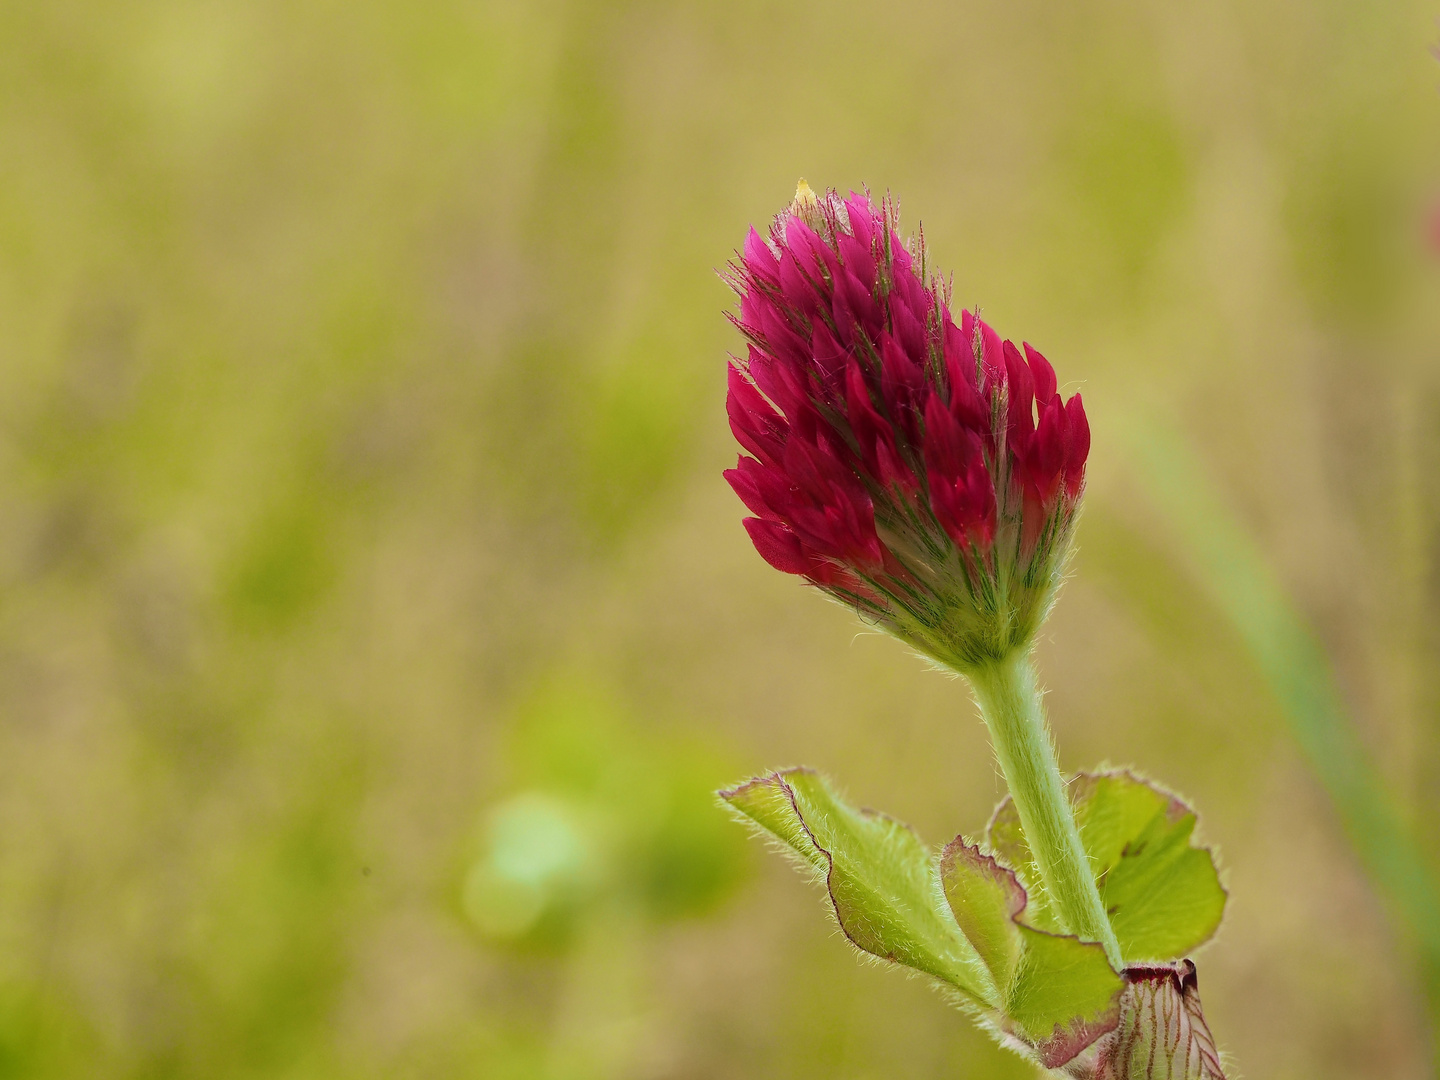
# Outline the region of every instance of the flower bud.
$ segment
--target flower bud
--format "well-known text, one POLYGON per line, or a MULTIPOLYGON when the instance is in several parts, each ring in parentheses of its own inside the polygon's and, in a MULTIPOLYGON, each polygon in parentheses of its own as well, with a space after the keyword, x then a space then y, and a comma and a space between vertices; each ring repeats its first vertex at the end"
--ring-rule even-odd
POLYGON ((955 323, 946 284, 927 271, 923 234, 908 246, 901 242, 895 203, 887 198, 877 208, 867 194, 816 196, 802 180, 794 201, 763 236, 753 229, 725 276, 741 299, 734 321, 748 342, 747 356, 731 358, 727 407, 731 428, 745 452, 725 475, 752 515, 744 524, 757 550, 774 568, 801 576, 926 655, 962 671, 1001 658, 1028 644, 1047 612, 1062 575, 1083 483, 1090 433, 1079 394, 1062 401, 1051 364, 1027 343, 1018 349, 967 309, 955 323))

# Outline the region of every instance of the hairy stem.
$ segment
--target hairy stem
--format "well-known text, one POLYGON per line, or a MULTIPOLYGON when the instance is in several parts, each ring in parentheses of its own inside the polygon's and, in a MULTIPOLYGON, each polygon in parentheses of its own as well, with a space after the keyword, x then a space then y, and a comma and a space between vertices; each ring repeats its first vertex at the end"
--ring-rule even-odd
POLYGON ((1054 911, 1072 934, 1102 944, 1112 965, 1119 971, 1123 962, 1117 940, 1101 900, 1075 821, 1054 753, 1030 658, 1024 650, 1015 650, 1007 659, 979 666, 966 671, 986 722, 1026 837, 1054 911))

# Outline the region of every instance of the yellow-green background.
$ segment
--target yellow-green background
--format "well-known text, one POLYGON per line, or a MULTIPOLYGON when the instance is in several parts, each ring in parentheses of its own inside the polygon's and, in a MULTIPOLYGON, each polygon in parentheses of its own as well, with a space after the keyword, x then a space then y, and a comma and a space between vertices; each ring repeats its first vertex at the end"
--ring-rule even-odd
POLYGON ((1429 858, 1440 839, 1440 275, 1422 240, 1425 205, 1440 189, 1436 4, 1228 0, 1210 3, 347 2, 14 0, 0 6, 0 1077, 483 1077, 497 1080, 1004 1077, 1028 1075, 920 983, 855 962, 810 887, 713 808, 708 791, 766 766, 810 762, 938 842, 979 827, 1002 788, 964 689, 761 563, 719 472, 734 460, 722 409, 729 297, 713 270, 788 198, 796 182, 894 191, 964 302, 1050 355, 1066 389, 1083 389, 1094 432, 1092 478, 1075 571, 1039 649, 1063 763, 1132 762, 1195 799, 1227 868, 1232 901, 1219 940, 1198 957, 1207 1015, 1244 1078, 1414 1078, 1431 1075, 1433 1052, 1413 935, 1387 916, 1246 647, 1215 609, 1132 464, 1137 415, 1184 437, 1321 638, 1354 721, 1429 858), (544 912, 505 916, 493 861, 504 830, 520 853, 551 862, 544 912))

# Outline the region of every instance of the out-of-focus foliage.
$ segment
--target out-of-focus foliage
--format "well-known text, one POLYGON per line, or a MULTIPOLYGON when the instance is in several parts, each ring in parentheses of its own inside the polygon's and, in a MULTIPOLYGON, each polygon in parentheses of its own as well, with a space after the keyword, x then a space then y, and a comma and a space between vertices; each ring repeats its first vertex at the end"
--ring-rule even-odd
POLYGON ((712 781, 720 761, 713 748, 670 732, 641 732, 596 688, 572 677, 570 684, 551 679, 523 706, 509 751, 519 781, 532 785, 488 809, 463 889, 463 909, 483 935, 494 941, 563 949, 573 946, 577 934, 610 934, 616 921, 638 919, 651 926, 711 910, 740 874, 742 837, 715 808, 712 781))
POLYGON ((1153 512, 1121 431, 1132 409, 1182 431, 1314 632, 1387 790, 1432 865, 1440 842, 1440 375, 1440 274, 1423 247, 1424 212, 1440 185, 1440 102, 1432 3, 911 3, 907 4, 305 2, 25 0, 0 6, 0 1076, 659 1078, 1027 1075, 920 984, 859 969, 787 869, 750 848, 707 793, 763 765, 811 761, 935 838, 982 819, 998 795, 990 753, 962 689, 762 565, 718 472, 734 460, 722 410, 727 295, 712 270, 807 177, 813 183, 893 189, 965 303, 1042 349, 1083 391, 1096 438, 1077 563, 1039 651, 1064 765, 1130 761, 1184 791, 1228 869, 1226 922, 1199 960, 1209 1021, 1246 1076, 1399 1078, 1428 1076, 1433 1048, 1412 937, 1390 922, 1250 651, 1153 512))
POLYGON ((1433 860, 1419 846, 1410 823, 1402 818, 1335 686, 1331 669, 1320 647, 1278 585, 1263 556, 1218 502, 1204 471, 1172 433, 1143 424, 1131 432, 1144 453, 1149 492, 1161 513, 1169 517, 1172 533, 1217 607, 1226 613, 1287 718, 1296 744, 1330 799, 1346 835, 1417 956, 1433 1016, 1440 1020, 1440 899, 1433 860))

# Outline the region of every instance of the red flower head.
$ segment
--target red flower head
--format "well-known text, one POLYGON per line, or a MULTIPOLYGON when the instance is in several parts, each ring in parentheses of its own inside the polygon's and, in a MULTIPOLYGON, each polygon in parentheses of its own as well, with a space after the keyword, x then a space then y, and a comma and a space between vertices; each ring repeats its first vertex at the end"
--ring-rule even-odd
POLYGON ((730 364, 727 406, 732 430, 747 453, 725 477, 754 515, 743 522, 757 550, 774 568, 803 577, 935 659, 963 670, 1027 645, 1052 601, 1066 559, 1089 447, 1089 431, 1079 394, 1062 402, 1051 364, 1027 344, 1018 349, 968 310, 953 320, 946 286, 926 270, 923 237, 902 245, 893 200, 876 207, 867 194, 815 196, 802 180, 794 201, 763 237, 753 229, 726 276, 741 298, 735 323, 748 340, 748 356, 730 364))

